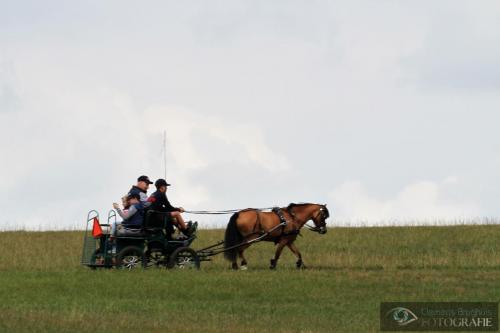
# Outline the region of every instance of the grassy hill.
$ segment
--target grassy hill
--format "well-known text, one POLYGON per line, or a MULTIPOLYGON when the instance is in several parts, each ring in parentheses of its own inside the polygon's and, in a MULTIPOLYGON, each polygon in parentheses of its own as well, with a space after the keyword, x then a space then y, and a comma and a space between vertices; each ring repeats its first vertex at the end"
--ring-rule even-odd
MULTIPOLYGON (((498 301, 500 297, 500 259, 499 252, 500 226, 482 226, 355 228, 332 228, 323 236, 305 231, 296 243, 303 254, 308 269, 299 271, 294 268, 295 259, 286 248, 276 271, 268 271, 269 260, 275 252, 271 243, 256 244, 248 250, 249 271, 232 271, 221 256, 208 263, 203 262, 201 271, 171 271, 154 269, 134 272, 112 270, 93 271, 79 265, 83 232, 1 232, 0 238, 0 332, 279 332, 376 332, 379 327, 379 304, 383 301, 498 301)), ((200 248, 222 239, 224 230, 201 230, 193 248, 200 248)))

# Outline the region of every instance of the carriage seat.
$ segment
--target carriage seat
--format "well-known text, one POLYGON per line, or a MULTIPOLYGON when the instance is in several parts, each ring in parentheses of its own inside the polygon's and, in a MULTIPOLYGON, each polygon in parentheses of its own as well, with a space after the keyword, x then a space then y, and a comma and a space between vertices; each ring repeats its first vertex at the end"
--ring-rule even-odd
POLYGON ((119 225, 117 228, 116 232, 116 236, 119 237, 141 237, 145 236, 145 234, 142 229, 132 228, 126 226, 128 225, 119 225))
POLYGON ((171 213, 152 210, 148 210, 144 219, 143 226, 143 230, 150 232, 166 231, 169 233, 173 233, 174 231, 172 222, 172 218, 170 214, 171 213))

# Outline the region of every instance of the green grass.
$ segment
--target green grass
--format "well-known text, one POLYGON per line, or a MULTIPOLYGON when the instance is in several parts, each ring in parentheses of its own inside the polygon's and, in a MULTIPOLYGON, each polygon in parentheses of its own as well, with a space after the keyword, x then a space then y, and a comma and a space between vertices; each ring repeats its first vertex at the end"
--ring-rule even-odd
MULTIPOLYGON (((249 271, 231 271, 221 255, 212 262, 203 262, 201 271, 171 271, 154 269, 135 272, 111 270, 93 271, 79 265, 83 232, 0 232, 0 332, 313 332, 376 332, 379 326, 378 312, 380 301, 498 301, 500 297, 500 261, 499 250, 500 228, 496 226, 455 226, 441 227, 333 228, 324 236, 305 231, 297 241, 308 269, 300 271, 294 269, 295 258, 286 248, 275 272, 267 268, 274 251, 272 243, 258 243, 248 250, 249 271)), ((192 247, 199 248, 222 239, 223 230, 202 230, 192 247)))

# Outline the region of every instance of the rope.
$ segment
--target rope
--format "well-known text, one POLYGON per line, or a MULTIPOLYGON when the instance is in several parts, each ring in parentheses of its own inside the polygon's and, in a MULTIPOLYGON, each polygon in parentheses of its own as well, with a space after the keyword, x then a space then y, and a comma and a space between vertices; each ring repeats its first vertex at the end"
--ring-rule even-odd
POLYGON ((269 207, 265 208, 251 208, 239 209, 225 210, 209 211, 205 210, 201 211, 189 211, 187 210, 183 212, 190 214, 205 215, 220 215, 231 214, 242 211, 249 210, 255 210, 262 211, 267 210, 271 210, 275 207, 269 207))

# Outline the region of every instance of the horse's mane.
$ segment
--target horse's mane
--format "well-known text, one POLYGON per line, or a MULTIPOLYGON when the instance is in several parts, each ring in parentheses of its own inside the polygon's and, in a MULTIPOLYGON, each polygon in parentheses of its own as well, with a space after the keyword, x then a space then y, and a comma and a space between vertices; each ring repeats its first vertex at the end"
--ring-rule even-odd
POLYGON ((314 205, 314 203, 291 203, 287 206, 287 210, 293 209, 295 207, 299 207, 309 205, 314 205))
POLYGON ((328 208, 324 205, 311 203, 291 203, 287 206, 287 210, 290 212, 292 208, 299 207, 309 205, 318 205, 323 206, 326 213, 326 217, 327 219, 330 215, 328 208))

